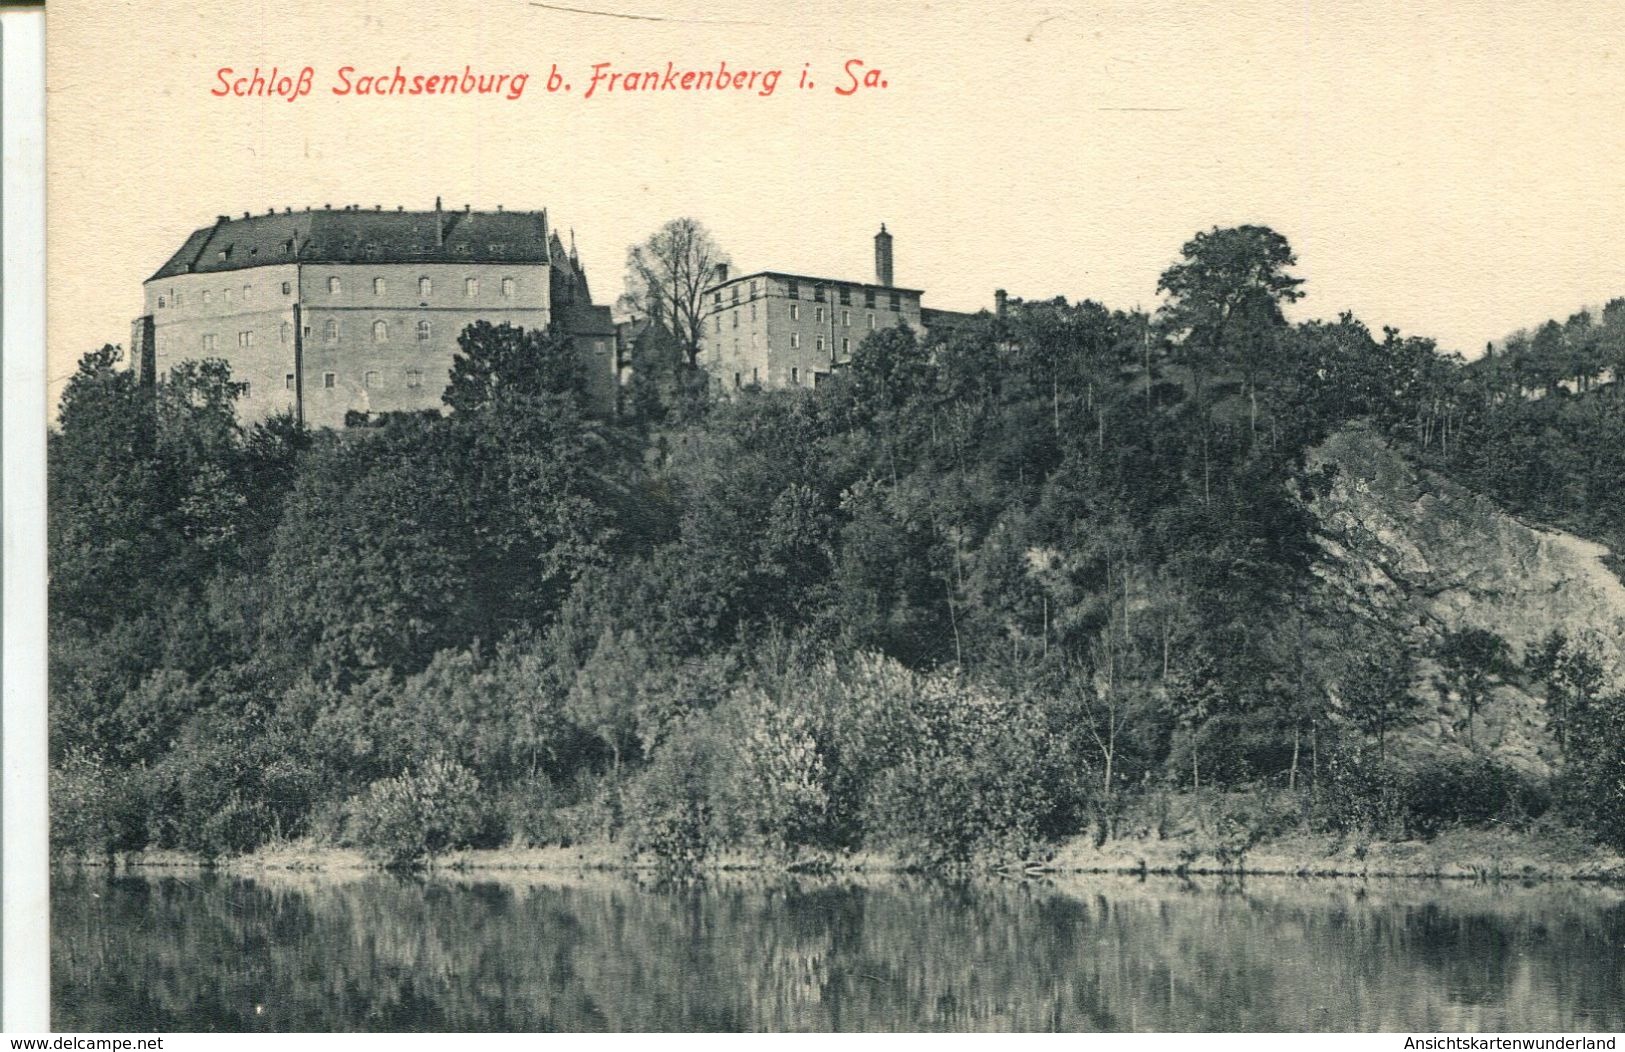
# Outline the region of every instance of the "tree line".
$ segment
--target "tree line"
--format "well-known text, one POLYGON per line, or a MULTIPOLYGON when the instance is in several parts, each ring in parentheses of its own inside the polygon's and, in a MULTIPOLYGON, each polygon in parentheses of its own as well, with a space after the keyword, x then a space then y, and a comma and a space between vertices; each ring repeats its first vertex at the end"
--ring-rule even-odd
MULTIPOLYGON (((477 322, 462 335, 440 413, 396 416, 339 432, 308 432, 284 416, 244 427, 233 410, 240 387, 222 361, 187 363, 145 391, 109 346, 86 355, 66 389, 50 443, 52 831, 59 851, 97 854, 160 845, 216 856, 299 838, 363 846, 384 862, 408 864, 452 846, 613 840, 681 869, 728 845, 784 854, 879 847, 937 866, 1034 855, 1065 836, 1164 828, 1170 793, 1211 795, 1230 855, 1293 823, 1355 835, 1426 835, 1454 822, 1557 820, 1625 844, 1625 705, 1580 645, 1560 638, 1516 661, 1492 633, 1447 633, 1430 649, 1332 601, 1313 585, 1321 549, 1308 503, 1332 481, 1307 453, 1345 423, 1366 420, 1406 453, 1528 514, 1615 544, 1625 541, 1625 419, 1616 382, 1544 383, 1440 354, 1431 341, 1341 318, 1289 325, 1282 309, 1302 293, 1287 240, 1262 226, 1199 232, 1160 279, 1167 303, 1154 315, 1083 301, 1021 301, 948 331, 881 330, 860 343, 849 367, 815 390, 756 391, 714 404, 681 337, 650 343, 620 415, 589 413, 563 336, 477 322), (1506 767, 1475 739, 1476 707, 1497 681, 1539 692, 1563 759, 1549 780, 1506 767), (1448 755, 1395 748, 1431 690, 1458 715, 1448 755)), ((1622 315, 1611 307, 1590 346, 1610 346, 1622 315)))

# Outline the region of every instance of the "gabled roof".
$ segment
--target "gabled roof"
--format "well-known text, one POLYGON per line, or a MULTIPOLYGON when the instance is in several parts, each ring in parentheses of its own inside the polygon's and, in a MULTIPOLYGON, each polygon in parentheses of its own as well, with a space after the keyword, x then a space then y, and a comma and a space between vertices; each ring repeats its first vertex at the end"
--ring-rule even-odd
POLYGON ((222 215, 214 225, 197 230, 149 280, 191 273, 223 272, 279 263, 304 262, 342 263, 455 262, 551 263, 546 211, 508 212, 368 210, 348 208, 272 213, 235 219, 222 215))

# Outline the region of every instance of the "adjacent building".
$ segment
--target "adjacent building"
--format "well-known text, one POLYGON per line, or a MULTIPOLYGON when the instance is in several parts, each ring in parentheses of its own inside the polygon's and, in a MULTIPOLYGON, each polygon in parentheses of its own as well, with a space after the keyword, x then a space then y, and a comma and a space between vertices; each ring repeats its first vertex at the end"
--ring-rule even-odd
POLYGON ((957 312, 921 310, 922 290, 899 287, 893 283, 893 237, 883 225, 875 238, 875 281, 861 282, 774 271, 760 271, 733 278, 721 267, 715 283, 706 293, 708 312, 700 361, 708 372, 713 388, 724 394, 751 386, 771 388, 813 387, 849 362, 853 351, 870 333, 901 324, 923 336, 929 326, 971 317, 957 312))
POLYGON ((144 285, 145 311, 132 326, 131 360, 149 382, 180 360, 215 357, 230 362, 234 378, 248 385, 238 409, 246 423, 288 411, 311 426, 337 427, 381 413, 438 410, 461 332, 475 319, 538 330, 557 322, 586 369, 590 402, 601 412, 613 411, 619 386, 615 328, 608 306, 594 305, 578 255, 550 229, 546 211, 445 211, 437 198, 434 211, 366 210, 356 206, 225 217, 195 232, 144 285))

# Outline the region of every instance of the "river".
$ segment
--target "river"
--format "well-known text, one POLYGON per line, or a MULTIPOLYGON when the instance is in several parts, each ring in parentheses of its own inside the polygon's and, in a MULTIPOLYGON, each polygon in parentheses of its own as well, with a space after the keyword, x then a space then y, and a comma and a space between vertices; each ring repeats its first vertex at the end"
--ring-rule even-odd
POLYGON ((422 878, 312 873, 245 877, 190 870, 149 876, 65 868, 52 876, 52 1026, 67 1031, 1246 1031, 1592 1031, 1625 1029, 1625 890, 1584 886, 1250 878, 1243 882, 1086 877, 953 883, 914 878, 724 878, 697 885, 657 886, 620 874, 489 873, 422 878))

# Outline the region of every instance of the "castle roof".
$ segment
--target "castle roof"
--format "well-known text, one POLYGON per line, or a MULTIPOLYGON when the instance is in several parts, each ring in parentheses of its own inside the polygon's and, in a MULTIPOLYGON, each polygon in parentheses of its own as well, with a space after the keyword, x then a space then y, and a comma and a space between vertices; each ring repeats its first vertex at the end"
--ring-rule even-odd
POLYGON ((179 249, 149 280, 191 273, 223 272, 280 263, 303 262, 339 263, 470 262, 553 263, 546 211, 368 211, 355 206, 243 216, 240 220, 221 215, 214 225, 196 230, 179 249))
POLYGON ((814 287, 821 285, 833 288, 843 286, 860 289, 923 295, 923 290, 909 288, 893 285, 884 285, 880 283, 828 278, 771 270, 761 270, 726 279, 707 286, 704 291, 710 293, 756 278, 768 277, 793 280, 814 287))

